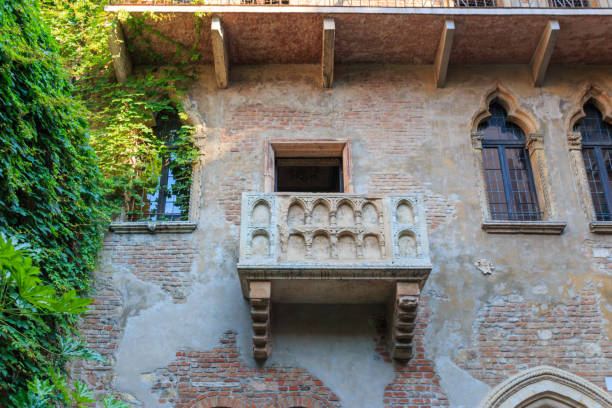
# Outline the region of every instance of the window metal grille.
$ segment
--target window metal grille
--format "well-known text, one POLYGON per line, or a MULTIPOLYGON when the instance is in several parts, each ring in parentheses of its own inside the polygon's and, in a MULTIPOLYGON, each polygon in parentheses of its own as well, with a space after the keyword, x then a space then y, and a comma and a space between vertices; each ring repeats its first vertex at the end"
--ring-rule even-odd
POLYGON ((453 0, 454 2, 455 7, 497 7, 497 5, 496 0, 453 0))
POLYGON ((137 4, 148 5, 179 5, 184 6, 191 5, 222 6, 256 6, 267 5, 280 7, 284 6, 329 7, 374 7, 378 8, 391 7, 400 8, 404 7, 437 8, 458 7, 489 8, 493 7, 502 8, 531 8, 535 9, 554 8, 574 9, 579 8, 603 8, 608 9, 612 8, 612 0, 599 0, 595 1, 583 0, 513 0, 509 1, 493 0, 208 0, 204 2, 200 0, 109 0, 110 5, 133 5, 137 4))
POLYGON ((175 185, 175 178, 172 172, 172 164, 175 158, 172 152, 175 148, 174 145, 178 131, 182 128, 182 124, 177 112, 163 111, 156 116, 156 125, 153 129, 155 134, 158 139, 163 140, 169 153, 162 157, 162 163, 159 180, 159 183, 153 193, 147 193, 143 194, 142 204, 136 209, 128 214, 128 221, 175 221, 187 219, 187 210, 177 205, 177 195, 173 188, 175 185))
POLYGON ((586 8, 590 7, 589 2, 588 0, 550 0, 550 7, 557 8, 586 8))
POLYGON ((483 133, 483 163, 491 218, 498 220, 530 221, 541 220, 542 215, 539 209, 532 172, 525 145, 525 137, 523 131, 517 126, 507 121, 507 115, 505 109, 495 101, 490 104, 491 117, 479 126, 479 130, 483 133))
POLYGON ((603 116, 592 101, 588 101, 584 106, 585 117, 576 124, 575 130, 581 133, 583 147, 582 151, 588 182, 590 189, 596 217, 597 221, 612 221, 612 184, 612 125, 603 121, 603 116))

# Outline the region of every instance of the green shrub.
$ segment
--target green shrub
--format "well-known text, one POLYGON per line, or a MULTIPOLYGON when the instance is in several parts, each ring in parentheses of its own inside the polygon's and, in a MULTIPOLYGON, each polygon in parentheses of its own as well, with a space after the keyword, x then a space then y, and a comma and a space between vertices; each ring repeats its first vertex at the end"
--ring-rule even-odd
MULTIPOLYGON (((89 273, 94 268, 101 240, 102 226, 106 221, 106 210, 102 196, 101 178, 94 153, 90 147, 84 111, 71 95, 73 89, 59 61, 57 45, 41 19, 38 3, 33 0, 0 1, 0 232, 29 244, 31 257, 41 269, 41 278, 61 294, 87 290, 89 273)), ((11 321, 0 333, 0 406, 7 404, 8 394, 27 390, 27 383, 35 378, 48 378, 48 367, 62 371, 66 359, 55 356, 61 340, 74 331, 75 314, 48 310, 44 317, 11 321)))

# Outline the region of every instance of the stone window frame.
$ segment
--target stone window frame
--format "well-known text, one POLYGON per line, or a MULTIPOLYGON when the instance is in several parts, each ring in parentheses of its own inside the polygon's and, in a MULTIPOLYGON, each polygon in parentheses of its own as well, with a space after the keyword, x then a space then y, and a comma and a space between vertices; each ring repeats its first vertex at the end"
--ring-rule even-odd
POLYGON ((480 404, 478 408, 512 408, 516 407, 533 408, 544 406, 558 408, 573 406, 596 408, 604 408, 612 405, 612 397, 607 392, 588 381, 572 373, 551 366, 537 366, 522 371, 500 383, 492 389, 480 404))
POLYGON ((283 157, 336 157, 342 159, 343 182, 344 189, 343 193, 347 194, 354 193, 352 164, 351 141, 347 139, 266 139, 264 159, 264 192, 271 193, 275 193, 275 159, 283 157))
POLYGON ((544 134, 539 130, 543 128, 534 117, 519 103, 517 98, 502 86, 497 86, 482 99, 480 108, 472 119, 471 140, 475 164, 477 171, 478 189, 480 197, 482 214, 482 229, 488 233, 556 234, 560 234, 565 230, 566 222, 557 220, 557 213, 554 203, 544 144, 544 134), (482 150, 483 134, 478 129, 479 124, 490 117, 489 106, 494 99, 507 111, 507 120, 519 126, 525 134, 526 142, 525 146, 530 162, 539 206, 542 213, 542 220, 532 221, 493 220, 490 213, 489 198, 487 193, 482 150))
POLYGON ((580 92, 580 97, 576 100, 574 113, 570 117, 567 127, 567 137, 568 151, 570 158, 570 163, 578 188, 579 200, 582 206, 588 222, 590 231, 594 233, 603 234, 612 234, 612 221, 597 221, 595 211, 592 199, 582 152, 582 138, 580 133, 573 130, 577 122, 586 116, 583 109, 586 102, 593 100, 595 105, 601 113, 605 122, 612 123, 612 99, 607 92, 595 86, 589 85, 580 92))

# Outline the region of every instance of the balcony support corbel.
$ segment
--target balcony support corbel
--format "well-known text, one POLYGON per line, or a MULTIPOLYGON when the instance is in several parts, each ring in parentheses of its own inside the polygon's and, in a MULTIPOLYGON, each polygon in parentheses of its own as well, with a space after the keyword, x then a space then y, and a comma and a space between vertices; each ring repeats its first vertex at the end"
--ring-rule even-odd
POLYGON ((211 34, 212 44, 215 75, 218 88, 224 89, 228 87, 229 71, 229 64, 226 35, 219 17, 213 17, 211 24, 211 34))
POLYGON ((453 20, 445 20, 444 27, 434 63, 434 74, 437 88, 443 88, 445 84, 453 41, 455 29, 455 25, 453 20))
POLYGON ((419 283, 413 282, 397 282, 396 285, 395 295, 393 301, 393 307, 391 327, 391 354, 392 358, 402 360, 407 360, 411 358, 413 354, 412 340, 414 335, 415 324, 420 293, 419 283))
POLYGON ((549 20, 537 46, 530 63, 534 84, 534 86, 538 87, 542 86, 558 36, 560 28, 558 20, 549 20))
POLYGON ((271 354, 271 335, 270 320, 271 298, 271 282, 267 281, 254 281, 249 283, 249 300, 251 308, 251 313, 253 332, 253 354, 255 359, 265 359, 271 354))
POLYGON ((124 32, 121 23, 118 19, 114 19, 110 22, 109 31, 108 44, 112 59, 116 78, 119 83, 124 84, 129 76, 132 72, 133 66, 126 44, 124 32))
POLYGON ((335 21, 331 18, 324 18, 323 23, 322 50, 322 82, 324 88, 331 88, 333 84, 334 68, 334 58, 335 36, 335 21))

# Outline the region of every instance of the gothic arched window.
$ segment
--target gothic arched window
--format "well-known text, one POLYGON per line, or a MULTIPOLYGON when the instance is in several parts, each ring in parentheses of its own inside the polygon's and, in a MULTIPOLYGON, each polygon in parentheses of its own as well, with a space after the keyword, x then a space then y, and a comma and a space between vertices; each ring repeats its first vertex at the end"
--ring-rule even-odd
POLYGON ((489 107, 490 117, 479 125, 478 129, 482 134, 482 145, 483 163, 490 214, 493 220, 532 221, 542 220, 542 217, 538 204, 534 181, 528 154, 525 146, 526 142, 525 134, 519 126, 507 121, 507 112, 497 100, 493 100, 489 107))
POLYGON ((599 221, 612 221, 612 194, 611 190, 612 184, 612 125, 603 121, 602 115, 595 105, 593 100, 589 100, 584 106, 584 112, 586 116, 576 123, 574 130, 580 132, 582 141, 582 153, 596 218, 599 221))
POLYGON ((169 110, 165 110, 156 114, 156 126, 153 128, 155 136, 166 145, 167 152, 162 158, 162 165, 159 180, 159 186, 155 193, 148 196, 148 200, 150 204, 151 208, 148 218, 159 221, 172 221, 185 219, 186 214, 186 210, 180 207, 177 202, 178 197, 175 176, 173 169, 175 162, 175 144, 179 132, 182 126, 180 118, 177 112, 169 110))

